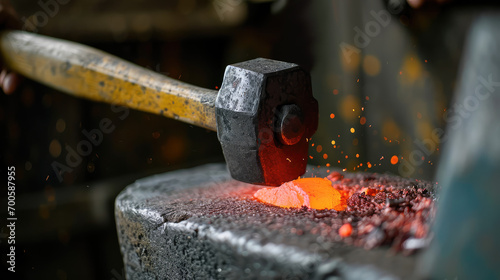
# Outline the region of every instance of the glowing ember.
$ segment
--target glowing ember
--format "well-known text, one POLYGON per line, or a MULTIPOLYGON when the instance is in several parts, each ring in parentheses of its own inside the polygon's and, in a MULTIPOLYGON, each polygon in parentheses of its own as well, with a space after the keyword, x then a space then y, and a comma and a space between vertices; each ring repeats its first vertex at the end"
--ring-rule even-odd
POLYGON ((363 187, 362 192, 366 194, 364 195, 374 196, 381 191, 375 189, 369 188, 364 188, 363 187))
POLYGON ((352 228, 351 224, 345 223, 347 224, 342 225, 339 230, 339 235, 342 237, 348 237, 350 236, 352 232, 352 228))
POLYGON ((299 208, 303 206, 310 208, 321 210, 322 209, 333 209, 339 211, 344 210, 346 206, 345 202, 340 192, 332 187, 332 183, 330 180, 322 178, 303 178, 285 183, 278 187, 272 187, 259 189, 254 195, 255 198, 262 202, 285 208, 299 208))

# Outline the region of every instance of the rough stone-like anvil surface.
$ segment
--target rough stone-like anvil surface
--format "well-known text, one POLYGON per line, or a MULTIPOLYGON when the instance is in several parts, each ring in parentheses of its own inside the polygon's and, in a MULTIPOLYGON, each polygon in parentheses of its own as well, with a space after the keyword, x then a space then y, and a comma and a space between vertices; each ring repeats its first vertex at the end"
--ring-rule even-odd
MULTIPOLYGON (((397 254, 384 247, 368 250, 346 244, 339 239, 338 235, 322 234, 322 228, 332 227, 316 210, 279 208, 260 203, 251 197, 255 191, 262 187, 239 182, 231 179, 224 164, 213 164, 158 175, 142 179, 127 187, 116 199, 115 210, 117 228, 127 279, 382 279, 406 279, 414 273, 416 257, 397 254)), ((432 188, 429 184, 387 175, 377 175, 377 177, 402 187, 412 186, 432 188)), ((359 173, 344 173, 346 178, 360 179, 364 175, 359 173)), ((326 170, 317 168, 313 171, 316 176, 327 176, 326 170)))

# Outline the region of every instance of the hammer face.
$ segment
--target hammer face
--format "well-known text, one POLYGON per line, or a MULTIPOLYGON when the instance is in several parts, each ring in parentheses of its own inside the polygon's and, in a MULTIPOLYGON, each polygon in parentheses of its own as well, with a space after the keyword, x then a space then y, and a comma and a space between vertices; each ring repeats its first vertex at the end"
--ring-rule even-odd
POLYGON ((232 177, 237 180, 254 184, 271 185, 278 185, 297 178, 305 172, 308 154, 307 138, 311 137, 317 129, 318 115, 318 102, 313 98, 309 74, 302 70, 298 65, 266 59, 260 58, 228 66, 216 102, 216 111, 218 138, 221 143, 226 161, 232 177), (280 141, 282 130, 277 128, 287 124, 287 120, 283 120, 282 107, 296 105, 301 111, 301 127, 292 129, 304 129, 303 137, 289 145, 280 141))

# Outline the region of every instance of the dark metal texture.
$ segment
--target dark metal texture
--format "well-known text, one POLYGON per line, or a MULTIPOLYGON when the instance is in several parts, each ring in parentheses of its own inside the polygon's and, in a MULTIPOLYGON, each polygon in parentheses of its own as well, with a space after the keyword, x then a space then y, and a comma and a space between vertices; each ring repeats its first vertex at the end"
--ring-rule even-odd
MULTIPOLYGON (((408 279, 414 272, 415 256, 402 256, 382 247, 367 251, 362 248, 347 245, 329 233, 334 220, 349 219, 341 213, 301 209, 287 209, 264 205, 252 199, 253 193, 261 187, 231 180, 224 164, 212 164, 191 169, 172 172, 142 179, 127 187, 116 199, 115 210, 117 228, 127 279, 367 279, 408 279)), ((396 187, 405 187, 409 185, 432 188, 425 183, 388 175, 378 175, 373 180, 373 174, 345 173, 345 178, 350 178, 353 184, 364 184, 369 176, 374 184, 390 184, 396 187)), ((323 169, 317 172, 319 177, 327 174, 323 169)))
POLYGON ((310 76, 297 65, 268 59, 260 58, 228 66, 225 72, 224 79, 216 101, 216 114, 218 137, 223 149, 224 155, 232 177, 237 180, 254 184, 273 185, 279 185, 284 182, 292 180, 303 174, 307 165, 308 151, 307 138, 311 137, 317 129, 318 115, 318 105, 312 94, 310 76), (294 130, 294 119, 280 114, 282 106, 295 105, 300 110, 295 113, 303 118, 297 128, 299 132, 303 126, 304 132, 299 139, 293 139, 286 144, 282 143, 281 128, 294 130))
POLYGON ((498 200, 500 193, 499 183, 500 179, 500 58, 500 13, 482 15, 477 19, 469 34, 456 96, 449 113, 447 130, 440 135, 440 140, 445 146, 443 157, 440 163, 437 178, 443 189, 434 227, 435 235, 433 243, 421 261, 423 275, 434 279, 500 279, 500 241, 500 204, 498 200))

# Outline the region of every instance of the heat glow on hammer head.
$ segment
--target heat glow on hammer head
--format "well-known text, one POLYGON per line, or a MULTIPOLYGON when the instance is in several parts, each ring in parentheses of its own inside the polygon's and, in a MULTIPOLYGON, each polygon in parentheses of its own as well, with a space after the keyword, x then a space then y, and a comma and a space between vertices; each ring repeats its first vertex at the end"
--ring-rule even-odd
POLYGON ((285 208, 299 208, 303 206, 310 208, 321 210, 324 209, 333 209, 339 211, 345 210, 346 206, 346 201, 340 191, 333 188, 332 183, 330 180, 323 178, 303 178, 284 183, 279 187, 272 187, 259 189, 254 195, 255 198, 262 202, 285 208))

